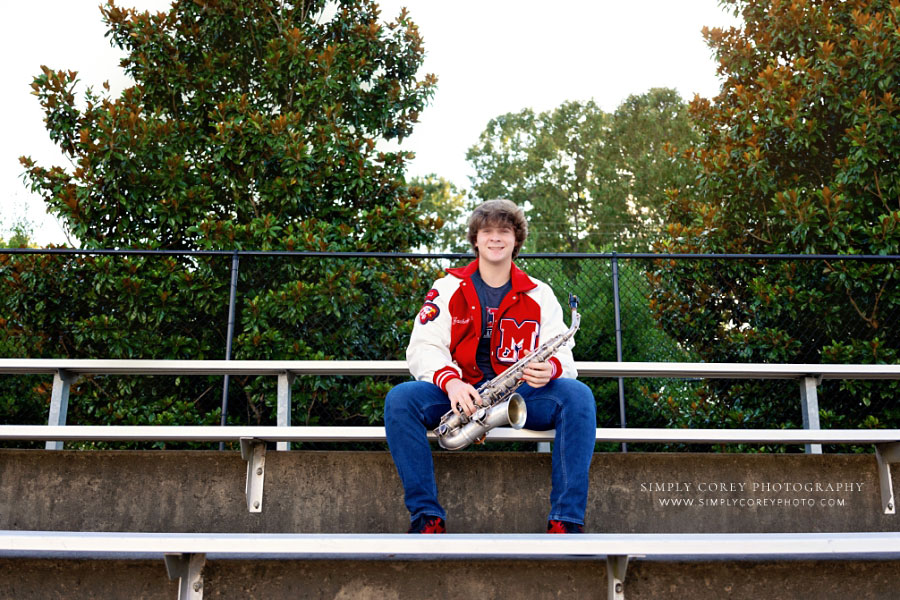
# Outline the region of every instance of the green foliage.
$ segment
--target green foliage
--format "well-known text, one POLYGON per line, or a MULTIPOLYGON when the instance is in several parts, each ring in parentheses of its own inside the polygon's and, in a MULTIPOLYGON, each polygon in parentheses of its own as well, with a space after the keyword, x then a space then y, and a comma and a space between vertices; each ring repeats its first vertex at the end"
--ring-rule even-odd
MULTIPOLYGON (((614 166, 615 176, 609 180, 606 197, 628 198, 627 210, 634 220, 633 230, 627 230, 626 236, 637 236, 658 230, 662 222, 662 209, 666 202, 666 189, 683 186, 692 181, 694 171, 675 157, 679 149, 683 149, 698 140, 688 116, 688 107, 675 90, 664 88, 654 88, 643 94, 629 96, 612 115, 608 137, 601 159, 614 166)), ((647 239, 641 241, 642 247, 647 248, 647 239)), ((636 242, 625 246, 640 247, 636 242)))
MULTIPOLYGON (((552 287, 566 314, 565 319, 569 323, 568 293, 579 297, 580 328, 575 337, 574 355, 577 361, 617 361, 614 289, 611 261, 592 259, 585 260, 528 258, 518 260, 517 264, 552 287)), ((618 260, 619 293, 623 356, 623 361, 691 361, 695 359, 659 328, 648 306, 649 285, 644 274, 645 266, 641 261, 618 260)), ((624 381, 629 425, 640 427, 660 426, 658 405, 663 394, 683 397, 693 385, 655 378, 646 380, 629 378, 624 381)), ((583 379, 593 390, 598 406, 598 423, 602 426, 617 427, 620 421, 617 379, 608 378, 583 379)))
MULTIPOLYGON (((683 156, 698 172, 695 184, 670 192, 666 236, 654 247, 662 252, 759 253, 899 254, 900 248, 900 134, 900 107, 895 96, 900 58, 900 7, 892 1, 795 2, 728 0, 743 19, 744 27, 703 32, 719 61, 719 74, 724 80, 720 94, 712 101, 696 98, 689 107, 703 139, 683 156)), ((897 363, 900 333, 895 324, 900 313, 900 275, 894 262, 827 261, 659 262, 649 279, 654 288, 653 306, 665 330, 684 344, 692 344, 702 359, 711 361, 897 363)), ((727 426, 775 426, 799 423, 795 389, 746 382, 740 384, 710 383, 696 400, 705 421, 727 426)), ((897 426, 897 384, 846 382, 821 388, 822 419, 830 426, 897 426)), ((673 415, 672 422, 698 424, 694 416, 687 420, 673 415)))
MULTIPOLYGON (((8 241, 0 236, 0 248, 37 248, 36 244, 32 240, 34 225, 26 217, 19 217, 13 222, 8 231, 9 235, 8 241)), ((2 220, 0 220, 0 225, 2 225, 2 220)))
POLYGON ((433 243, 428 248, 428 252, 454 252, 463 253, 471 251, 471 246, 468 242, 466 220, 476 205, 465 190, 459 190, 455 184, 435 174, 429 174, 425 176, 413 178, 408 183, 412 190, 421 194, 420 211, 436 225, 437 229, 433 243))
POLYGON ((642 95, 629 97, 612 115, 604 113, 594 102, 567 102, 552 111, 536 114, 530 109, 503 115, 491 120, 467 155, 476 170, 472 191, 480 198, 506 197, 527 208, 531 233, 525 251, 598 251, 611 245, 620 249, 647 248, 642 236, 659 225, 659 208, 665 201, 665 188, 676 187, 685 181, 688 171, 671 157, 676 148, 684 148, 694 140, 683 101, 674 90, 653 89, 642 95))
POLYGON ((375 238, 381 227, 350 227, 371 217, 375 226, 394 221, 401 224, 388 234, 405 246, 423 240, 418 228, 402 227, 412 219, 413 200, 401 185, 406 154, 377 152, 376 141, 407 136, 434 87, 433 76, 415 80, 424 53, 416 27, 404 14, 388 27, 379 24, 377 4, 364 0, 341 2, 333 19, 321 23, 316 17, 326 2, 282 3, 269 0, 175 3, 169 12, 153 15, 120 9, 110 3, 101 8, 113 42, 128 53, 121 65, 138 83, 115 100, 87 89, 83 111, 75 103, 76 72, 44 70, 31 84, 44 109, 50 137, 76 165, 72 174, 59 167, 43 168, 23 157, 32 190, 39 192, 85 247, 143 246, 169 248, 287 248, 324 250, 333 245, 364 250, 385 246, 375 238))
MULTIPOLYGON (((408 153, 378 151, 378 141, 407 137, 435 87, 434 76, 416 77, 424 54, 421 37, 404 10, 392 23, 382 23, 377 5, 369 0, 286 2, 271 0, 181 0, 157 15, 121 9, 110 2, 100 8, 112 42, 127 53, 121 64, 136 83, 116 98, 88 88, 80 102, 76 99, 77 74, 44 67, 31 86, 45 111, 48 133, 74 167, 44 167, 23 156, 27 181, 85 248, 223 249, 342 251, 404 251, 431 242, 430 224, 418 216, 419 199, 402 181, 408 153)), ((192 257, 3 257, 0 272, 4 356, 207 359, 224 357, 231 259, 200 255, 192 257)), ((269 260, 241 260, 234 359, 399 358, 422 288, 419 271, 407 264, 313 259, 269 260)), ((222 379, 109 378, 83 380, 73 392, 69 422, 112 423, 216 423, 222 379)), ((349 387, 334 381, 296 381, 294 422, 313 418, 310 406, 326 397, 340 404, 336 419, 378 420, 384 382, 356 379, 349 387)), ((274 407, 274 381, 233 378, 233 422, 271 423, 274 407)), ((45 410, 49 390, 36 385, 31 395, 18 401, 36 415, 45 410)), ((18 415, 4 411, 0 419, 22 422, 18 415)))
POLYGON ((531 109, 505 114, 491 120, 479 138, 479 142, 468 151, 467 158, 475 168, 476 176, 473 180, 473 191, 480 199, 507 198, 527 209, 530 232, 524 251, 543 250, 585 250, 586 243, 578 235, 599 221, 594 218, 593 183, 602 179, 593 170, 593 157, 599 153, 608 117, 592 101, 583 105, 576 102, 567 102, 553 111, 536 115, 531 109))

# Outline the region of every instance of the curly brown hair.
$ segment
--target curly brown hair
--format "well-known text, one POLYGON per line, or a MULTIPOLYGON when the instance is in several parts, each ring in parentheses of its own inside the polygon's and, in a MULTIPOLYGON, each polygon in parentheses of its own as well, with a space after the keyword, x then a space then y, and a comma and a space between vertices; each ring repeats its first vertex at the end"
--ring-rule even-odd
POLYGON ((472 213, 468 222, 468 233, 467 238, 477 255, 478 251, 475 246, 479 229, 489 226, 508 226, 513 229, 516 241, 512 257, 516 258, 528 234, 528 228, 523 209, 510 200, 504 199, 487 200, 477 207, 472 213))

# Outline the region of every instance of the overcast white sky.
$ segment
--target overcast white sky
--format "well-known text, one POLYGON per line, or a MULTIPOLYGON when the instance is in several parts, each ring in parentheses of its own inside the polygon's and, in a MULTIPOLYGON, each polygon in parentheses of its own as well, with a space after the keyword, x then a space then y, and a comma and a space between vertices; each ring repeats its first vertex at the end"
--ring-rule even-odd
MULTIPOLYGON (((393 19, 405 5, 424 36, 427 55, 424 71, 438 75, 439 86, 431 106, 422 113, 418 127, 402 146, 417 153, 409 175, 436 173, 468 189, 470 170, 464 156, 491 117, 529 107, 539 111, 551 109, 566 100, 594 100, 608 112, 631 94, 642 93, 652 87, 673 87, 687 100, 696 93, 711 98, 718 90, 714 61, 700 34, 703 26, 729 26, 738 21, 720 8, 716 0, 558 0, 554 3, 504 0, 382 0, 382 19, 393 19)), ((44 63, 54 69, 78 70, 83 89, 89 85, 98 89, 108 79, 115 93, 131 84, 118 69, 119 51, 110 47, 98 8, 100 0, 6 0, 0 33, 2 143, 0 147, 0 236, 6 237, 9 227, 22 215, 35 225, 34 239, 41 244, 67 242, 57 220, 46 213, 43 201, 26 190, 18 157, 26 154, 44 166, 67 165, 43 129, 43 114, 28 85, 44 63)), ((172 0, 118 0, 117 4, 152 11, 166 10, 172 0)))

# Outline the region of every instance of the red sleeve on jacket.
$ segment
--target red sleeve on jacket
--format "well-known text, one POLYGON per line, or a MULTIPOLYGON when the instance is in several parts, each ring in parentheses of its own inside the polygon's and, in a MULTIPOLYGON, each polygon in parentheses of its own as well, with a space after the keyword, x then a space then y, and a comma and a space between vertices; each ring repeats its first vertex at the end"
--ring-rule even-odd
POLYGON ((552 363, 553 369, 551 376, 551 380, 559 378, 562 374, 563 370, 562 366, 558 358, 554 357, 551 357, 548 362, 552 363))
POLYGON ((446 386, 452 379, 461 379, 459 372, 453 368, 448 366, 436 371, 433 376, 433 383, 439 387, 444 393, 447 393, 446 386))

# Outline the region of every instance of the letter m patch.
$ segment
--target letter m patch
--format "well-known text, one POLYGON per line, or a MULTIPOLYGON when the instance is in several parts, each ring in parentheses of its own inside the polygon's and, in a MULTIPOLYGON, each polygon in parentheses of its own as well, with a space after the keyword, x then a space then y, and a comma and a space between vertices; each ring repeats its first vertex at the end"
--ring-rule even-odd
POLYGON ((539 322, 532 320, 526 320, 520 324, 513 318, 502 318, 499 323, 500 335, 500 343, 496 351, 497 360, 502 363, 513 363, 519 360, 523 352, 534 350, 537 344, 540 328, 539 322))

